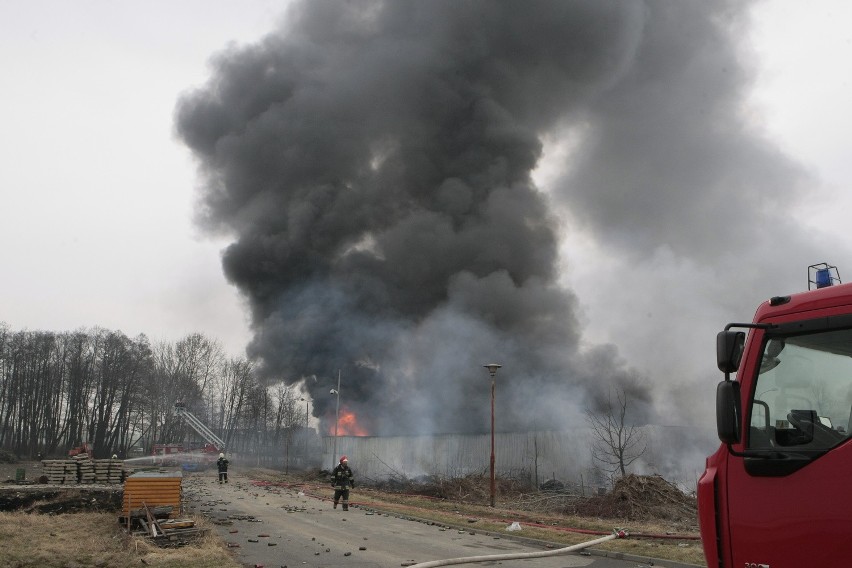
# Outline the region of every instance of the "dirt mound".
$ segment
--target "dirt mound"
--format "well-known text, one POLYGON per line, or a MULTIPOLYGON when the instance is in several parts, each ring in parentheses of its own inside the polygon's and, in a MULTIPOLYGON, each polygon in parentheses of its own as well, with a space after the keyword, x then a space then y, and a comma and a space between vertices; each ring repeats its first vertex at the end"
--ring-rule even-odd
POLYGON ((680 522, 694 521, 697 517, 697 503, 695 497, 684 494, 680 489, 658 476, 641 476, 632 474, 619 479, 610 493, 586 499, 577 504, 576 511, 580 515, 604 518, 622 519, 638 521, 665 520, 680 522))

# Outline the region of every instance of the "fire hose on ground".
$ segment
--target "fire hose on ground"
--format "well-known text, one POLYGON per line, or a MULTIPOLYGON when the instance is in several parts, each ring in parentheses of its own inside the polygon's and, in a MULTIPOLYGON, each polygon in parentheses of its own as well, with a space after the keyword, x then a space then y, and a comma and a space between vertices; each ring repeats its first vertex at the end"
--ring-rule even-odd
POLYGON ((554 550, 524 553, 515 553, 488 555, 473 556, 423 562, 411 566, 408 568, 431 568, 443 566, 480 562, 525 559, 555 556, 573 552, 611 540, 619 538, 627 538, 628 532, 623 529, 615 529, 612 534, 585 542, 554 550))

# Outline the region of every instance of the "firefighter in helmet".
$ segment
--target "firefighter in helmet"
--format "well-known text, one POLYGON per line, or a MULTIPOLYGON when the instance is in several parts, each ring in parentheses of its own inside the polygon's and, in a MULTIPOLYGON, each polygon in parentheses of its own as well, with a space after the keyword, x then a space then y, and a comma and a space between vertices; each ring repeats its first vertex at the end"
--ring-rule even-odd
POLYGON ((332 472, 332 479, 331 483, 334 488, 333 507, 336 509, 342 496, 342 507, 344 511, 348 511, 349 498, 350 494, 350 488, 354 487, 354 475, 348 464, 348 459, 345 455, 340 458, 339 463, 332 472))
POLYGON ((228 483, 228 470, 229 460, 226 458, 224 453, 220 453, 218 459, 216 463, 217 464, 219 483, 228 483))

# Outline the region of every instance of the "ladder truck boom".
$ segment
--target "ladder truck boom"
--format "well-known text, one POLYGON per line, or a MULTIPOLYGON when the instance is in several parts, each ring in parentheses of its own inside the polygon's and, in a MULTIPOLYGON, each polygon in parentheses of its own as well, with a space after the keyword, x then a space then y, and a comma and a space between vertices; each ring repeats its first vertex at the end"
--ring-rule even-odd
POLYGON ((184 403, 180 402, 175 404, 175 413, 184 419, 186 423, 194 429, 198 434, 204 438, 206 442, 215 446, 219 451, 224 452, 225 448, 225 442, 200 420, 187 409, 184 403))

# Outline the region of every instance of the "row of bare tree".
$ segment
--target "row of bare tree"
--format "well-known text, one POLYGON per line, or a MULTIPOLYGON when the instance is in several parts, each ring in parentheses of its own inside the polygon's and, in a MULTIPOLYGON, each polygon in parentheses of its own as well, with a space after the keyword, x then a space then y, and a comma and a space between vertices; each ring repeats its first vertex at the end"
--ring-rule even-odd
POLYGON ((0 447, 19 456, 59 456, 85 442, 91 444, 97 457, 108 457, 114 453, 129 457, 131 448, 141 447, 146 454, 154 443, 184 442, 194 434, 173 411, 176 402, 182 402, 224 440, 229 451, 256 451, 260 448, 288 448, 295 431, 305 428, 307 416, 298 392, 282 383, 262 385, 247 358, 227 358, 219 344, 201 334, 191 334, 178 341, 151 344, 144 334, 132 339, 120 332, 98 328, 59 333, 43 331, 12 331, 0 321, 0 447))

